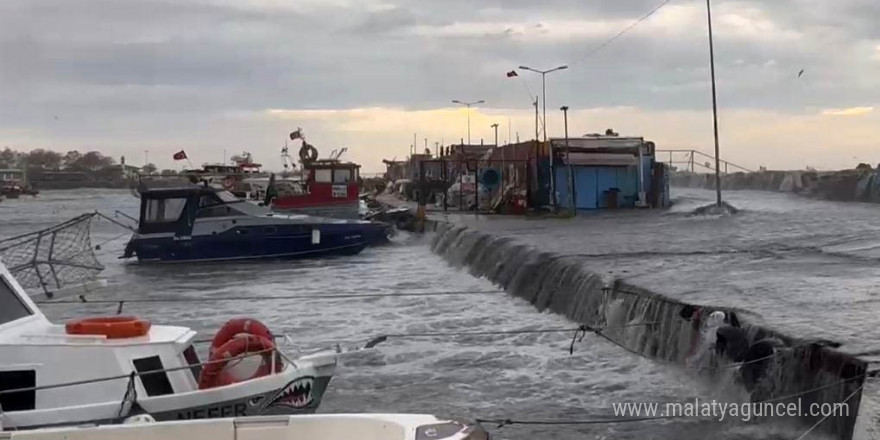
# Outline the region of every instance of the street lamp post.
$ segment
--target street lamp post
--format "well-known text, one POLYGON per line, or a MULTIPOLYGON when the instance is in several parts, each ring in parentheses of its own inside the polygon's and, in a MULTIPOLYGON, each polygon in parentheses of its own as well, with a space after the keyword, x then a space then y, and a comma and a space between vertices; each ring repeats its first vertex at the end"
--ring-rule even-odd
POLYGON ((575 207, 574 198, 574 178, 571 158, 570 153, 567 112, 569 108, 568 106, 564 106, 559 109, 564 112, 564 130, 565 136, 566 158, 568 173, 568 183, 569 207, 575 214, 577 212, 575 207))
POLYGON ((720 169, 720 159, 718 125, 716 91, 715 72, 713 38, 711 12, 711 0, 706 0, 707 8, 708 31, 710 55, 710 65, 712 88, 713 122, 714 130, 715 162, 716 203, 720 209, 722 202, 721 194, 720 169))
POLYGON ((568 65, 563 65, 552 69, 546 70, 541 70, 533 69, 527 66, 519 66, 519 69, 526 70, 541 74, 542 78, 542 89, 543 111, 542 121, 543 125, 544 132, 543 137, 543 141, 547 142, 546 129, 547 131, 546 122, 546 83, 545 79, 547 74, 556 71, 568 69, 568 65))
POLYGON ((453 103, 464 105, 467 107, 467 123, 468 141, 468 145, 472 144, 471 143, 470 128, 470 109, 471 105, 480 104, 485 103, 485 100, 481 100, 470 102, 465 102, 457 100, 452 100, 453 103))
MULTIPOLYGON (((542 89, 543 111, 542 121, 543 129, 543 141, 546 145, 547 139, 546 108, 546 74, 561 70, 567 69, 568 65, 562 65, 545 71, 531 68, 527 66, 519 66, 519 69, 525 70, 541 74, 542 82, 542 89)), ((549 149, 550 151, 550 195, 551 204, 555 205, 555 201, 556 197, 555 192, 554 160, 551 146, 549 149)))

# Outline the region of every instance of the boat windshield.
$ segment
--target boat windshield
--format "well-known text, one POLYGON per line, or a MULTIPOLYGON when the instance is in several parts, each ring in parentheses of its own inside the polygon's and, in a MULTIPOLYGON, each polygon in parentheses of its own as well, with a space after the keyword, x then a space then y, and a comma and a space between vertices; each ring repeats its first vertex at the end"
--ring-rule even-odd
POLYGON ((32 315, 33 313, 22 301, 14 291, 5 278, 0 277, 0 325, 25 317, 32 315))
POLYGON ((220 191, 217 191, 216 194, 224 203, 232 203, 242 201, 242 200, 231 193, 231 192, 224 190, 220 191))

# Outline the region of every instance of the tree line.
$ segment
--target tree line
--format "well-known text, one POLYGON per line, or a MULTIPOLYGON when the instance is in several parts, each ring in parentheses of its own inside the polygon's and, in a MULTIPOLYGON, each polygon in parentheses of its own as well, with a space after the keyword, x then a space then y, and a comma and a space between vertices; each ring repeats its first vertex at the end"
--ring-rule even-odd
MULTIPOLYGON (((114 179, 119 178, 123 175, 121 166, 116 164, 114 159, 97 151, 90 151, 83 153, 77 150, 72 150, 64 154, 54 151, 40 148, 25 152, 21 152, 5 147, 0 153, 0 168, 11 168, 26 169, 30 177, 37 177, 45 172, 56 172, 60 171, 73 172, 81 172, 102 179, 114 179)), ((158 171, 154 164, 150 163, 140 168, 142 173, 152 174, 158 171)), ((163 175, 177 174, 176 170, 161 170, 163 175)))

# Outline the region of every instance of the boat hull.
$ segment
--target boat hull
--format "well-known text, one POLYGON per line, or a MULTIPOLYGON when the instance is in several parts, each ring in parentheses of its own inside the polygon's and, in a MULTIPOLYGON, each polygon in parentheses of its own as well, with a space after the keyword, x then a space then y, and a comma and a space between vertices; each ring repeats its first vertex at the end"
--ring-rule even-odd
POLYGON ((314 413, 319 406, 331 379, 336 363, 332 355, 324 355, 325 359, 314 365, 296 368, 290 364, 283 372, 222 387, 160 396, 135 396, 130 405, 118 400, 75 407, 61 407, 4 413, 4 430, 25 430, 63 426, 90 424, 110 424, 121 423, 126 418, 146 413, 158 421, 166 421, 266 415, 289 415, 314 413))
POLYGON ((313 225, 283 225, 238 226, 220 232, 184 237, 168 234, 152 234, 136 235, 129 244, 140 262, 216 261, 258 259, 289 259, 352 255, 360 253, 366 246, 387 238, 387 225, 375 223, 326 223, 313 225))

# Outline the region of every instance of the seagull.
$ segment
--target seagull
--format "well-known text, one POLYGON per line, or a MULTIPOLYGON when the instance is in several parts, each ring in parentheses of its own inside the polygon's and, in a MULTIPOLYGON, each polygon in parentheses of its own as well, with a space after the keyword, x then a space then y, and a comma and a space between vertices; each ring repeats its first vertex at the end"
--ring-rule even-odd
POLYGON ((799 78, 804 74, 805 70, 806 69, 801 69, 798 74, 798 78, 799 78))

